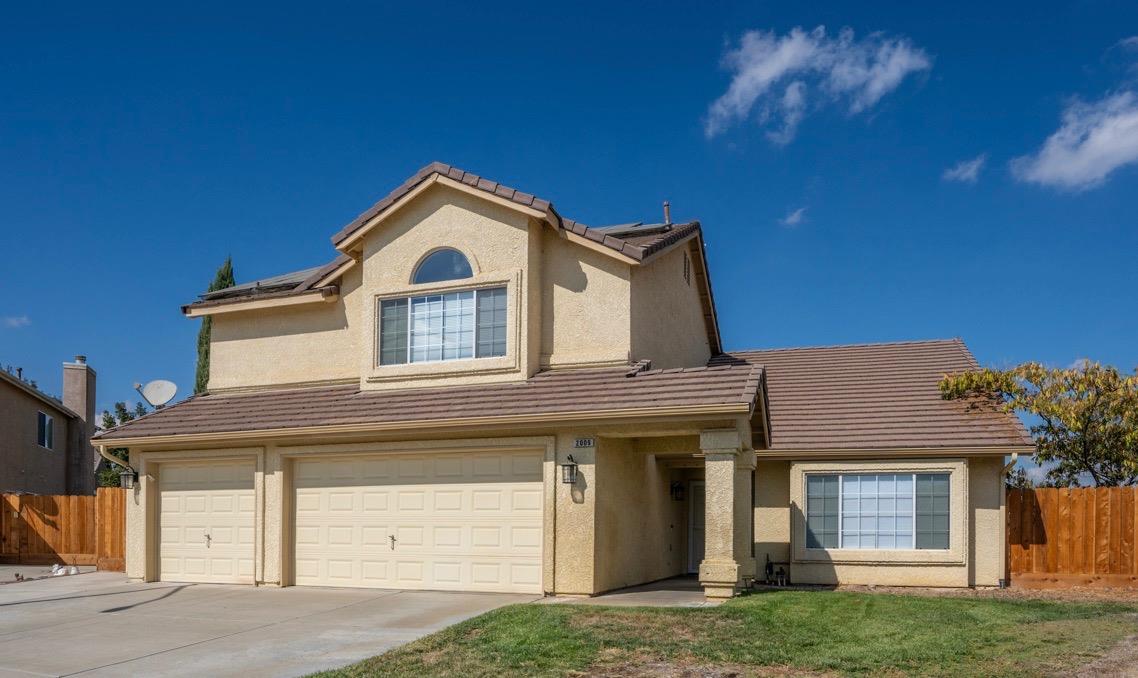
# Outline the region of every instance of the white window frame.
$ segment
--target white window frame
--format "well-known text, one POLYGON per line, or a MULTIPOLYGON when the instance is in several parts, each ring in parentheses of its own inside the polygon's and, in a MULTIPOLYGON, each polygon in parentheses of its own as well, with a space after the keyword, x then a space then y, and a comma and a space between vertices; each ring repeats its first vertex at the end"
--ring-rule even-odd
MULTIPOLYGON (((869 551, 899 551, 942 552, 950 550, 952 546, 952 526, 953 522, 952 509, 952 473, 944 471, 913 471, 909 472, 881 471, 840 471, 836 472, 813 472, 805 474, 806 479, 810 476, 838 476, 838 511, 837 515, 838 525, 838 545, 834 547, 806 547, 810 550, 847 549, 844 540, 844 508, 845 480, 846 476, 883 475, 902 476, 909 475, 912 480, 912 488, 911 506, 912 524, 910 544, 909 548, 897 548, 887 549, 877 548, 867 549, 858 547, 850 550, 869 551), (916 547, 917 531, 917 475, 947 475, 949 485, 949 500, 948 523, 949 547, 944 549, 920 549, 916 547)), ((809 494, 803 494, 805 508, 803 512, 804 520, 808 514, 809 494)))
POLYGON ((377 367, 382 368, 399 367, 409 365, 422 365, 474 360, 489 360, 500 359, 509 355, 509 285, 496 285, 495 286, 466 288, 380 299, 376 300, 376 347, 377 367), (464 293, 473 292, 472 302, 474 311, 470 357, 434 359, 412 361, 413 318, 411 302, 415 299, 425 299, 430 297, 464 293), (502 355, 477 356, 478 338, 478 319, 479 308, 478 299, 480 293, 501 290, 506 295, 507 313, 506 329, 507 333, 505 350, 502 355), (382 342, 382 303, 397 301, 406 303, 407 321, 406 346, 406 360, 402 363, 382 364, 383 347, 382 342))
POLYGON ((37 411, 37 445, 44 449, 54 450, 54 417, 42 411, 37 411), (39 437, 39 417, 43 417, 45 422, 44 429, 45 440, 41 441, 39 437))

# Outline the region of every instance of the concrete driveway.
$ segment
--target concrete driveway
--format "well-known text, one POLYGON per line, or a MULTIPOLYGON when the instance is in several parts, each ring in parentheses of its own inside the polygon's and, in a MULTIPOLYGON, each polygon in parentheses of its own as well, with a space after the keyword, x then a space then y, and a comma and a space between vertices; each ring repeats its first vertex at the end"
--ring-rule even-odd
POLYGON ((165 583, 129 584, 121 574, 103 572, 0 585, 0 676, 59 675, 119 676, 123 675, 186 676, 294 676, 339 667, 380 653, 466 619, 504 605, 535 600, 537 596, 497 594, 317 588, 258 588, 237 586, 165 583))

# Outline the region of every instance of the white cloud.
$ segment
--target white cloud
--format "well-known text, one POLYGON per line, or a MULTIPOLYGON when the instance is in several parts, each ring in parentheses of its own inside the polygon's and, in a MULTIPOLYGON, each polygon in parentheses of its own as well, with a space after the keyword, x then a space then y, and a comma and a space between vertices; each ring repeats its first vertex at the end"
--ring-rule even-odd
POLYGON ((980 173, 987 159, 987 153, 982 154, 970 160, 962 160, 952 167, 945 170, 942 175, 942 178, 947 181, 954 181, 968 183, 976 183, 980 173))
POLYGON ((1115 46, 1130 50, 1138 50, 1138 34, 1121 40, 1115 46))
POLYGON ((7 328, 14 329, 25 327, 31 324, 31 321, 29 317, 25 315, 19 316, 7 316, 3 317, 2 322, 3 326, 7 328))
POLYGON ((1094 102, 1073 101, 1064 111, 1060 128, 1047 138, 1037 154, 1015 158, 1011 164, 1013 175, 1021 181, 1070 190, 1082 190, 1092 188, 1102 183, 1114 171, 1127 165, 1138 163, 1138 95, 1131 91, 1123 91, 1094 102))
POLYGON ((790 212, 783 218, 779 220, 779 223, 785 226, 792 227, 796 227, 805 221, 805 212, 807 211, 807 207, 801 207, 790 212))
POLYGON ((898 87, 908 75, 931 68, 932 58, 906 38, 888 38, 880 33, 872 33, 858 41, 850 28, 843 28, 836 38, 827 36, 824 25, 808 33, 797 27, 782 37, 771 31, 749 31, 743 34, 737 47, 726 52, 721 63, 734 74, 727 91, 711 104, 705 122, 705 135, 711 138, 723 132, 734 123, 747 117, 758 103, 760 125, 779 119, 779 129, 767 133, 773 142, 783 144, 791 141, 806 110, 806 91, 811 85, 823 95, 819 100, 845 104, 850 114, 862 112, 872 107, 884 96, 898 87), (783 90, 781 82, 791 81, 783 90))

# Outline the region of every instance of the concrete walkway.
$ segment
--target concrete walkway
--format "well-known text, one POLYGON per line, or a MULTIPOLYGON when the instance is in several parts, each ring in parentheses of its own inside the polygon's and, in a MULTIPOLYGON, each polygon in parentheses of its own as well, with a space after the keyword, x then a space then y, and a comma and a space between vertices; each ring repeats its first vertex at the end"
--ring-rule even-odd
POLYGON ((668 579, 647 584, 613 591, 592 597, 552 597, 541 601, 550 604, 563 604, 661 607, 711 607, 721 603, 707 601, 695 575, 668 579))
POLYGON ((523 595, 289 587, 285 588, 163 583, 131 584, 121 574, 98 572, 0 586, 0 676, 54 675, 116 676, 127 675, 170 676, 296 676, 342 666, 375 655, 474 616, 507 604, 536 600, 535 596, 523 595))

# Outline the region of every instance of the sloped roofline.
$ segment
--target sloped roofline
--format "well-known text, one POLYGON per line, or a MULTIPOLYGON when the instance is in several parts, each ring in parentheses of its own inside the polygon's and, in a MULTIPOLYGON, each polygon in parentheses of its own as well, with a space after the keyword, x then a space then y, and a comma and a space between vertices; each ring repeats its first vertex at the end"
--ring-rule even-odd
POLYGON ((0 368, 0 381, 10 384, 24 392, 30 396, 63 413, 64 415, 74 419, 80 419, 79 415, 65 405, 60 401, 34 387, 30 384, 19 379, 15 376, 0 368))
POLYGON ((332 243, 341 253, 333 260, 317 269, 293 287, 271 289, 272 299, 265 297, 271 290, 259 290, 251 283, 244 284, 250 291, 239 296, 204 295, 199 300, 182 306, 183 315, 194 317, 221 312, 220 308, 240 304, 232 310, 259 307, 254 303, 263 297, 268 304, 279 304, 283 298, 328 302, 339 291, 336 283, 344 273, 358 263, 358 257, 351 252, 351 245, 377 223, 377 219, 402 205, 404 200, 435 182, 470 192, 478 192, 493 200, 510 204, 547 223, 567 239, 615 257, 631 265, 645 264, 669 251, 694 239, 698 252, 697 267, 701 269, 704 287, 700 296, 712 355, 722 352, 722 344, 700 221, 661 225, 653 232, 665 235, 643 246, 613 235, 614 227, 591 227, 571 219, 563 218, 550 201, 447 164, 437 161, 426 165, 332 236, 332 243), (325 290, 325 295, 314 294, 318 290, 325 290))

